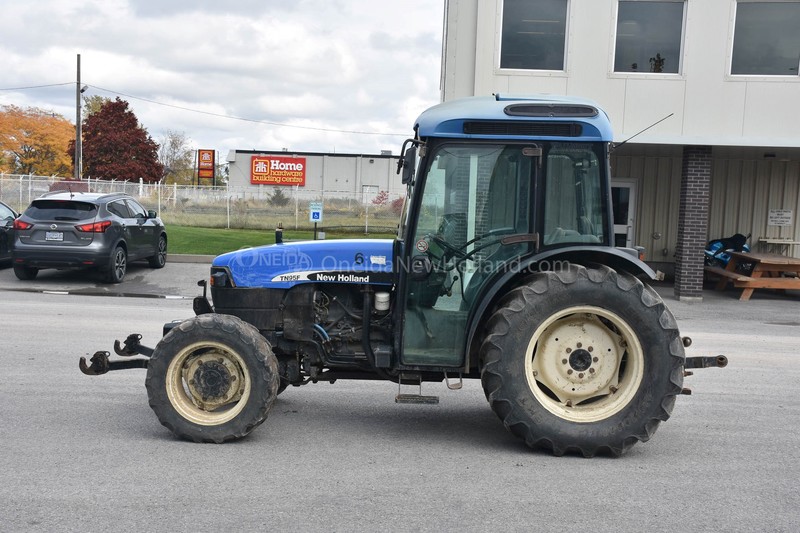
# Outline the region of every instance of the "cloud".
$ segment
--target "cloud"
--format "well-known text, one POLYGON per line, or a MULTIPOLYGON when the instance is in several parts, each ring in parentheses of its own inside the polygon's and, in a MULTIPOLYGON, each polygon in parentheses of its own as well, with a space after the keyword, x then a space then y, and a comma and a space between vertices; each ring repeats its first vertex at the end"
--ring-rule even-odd
MULTIPOLYGON (((439 0, 409 0, 401 3, 360 0, 242 0, 222 6, 213 0, 146 1, 124 0, 61 2, 57 0, 43 0, 6 5, 0 27, 0 53, 5 58, 3 88, 75 81, 77 53, 81 54, 82 82, 90 86, 89 93, 113 97, 120 93, 156 141, 167 131, 182 131, 200 147, 213 148, 225 154, 231 149, 376 152, 382 149, 398 149, 403 136, 359 135, 321 130, 363 131, 409 135, 416 115, 439 100, 439 74, 443 1, 439 0), (211 114, 242 117, 252 122, 221 118, 211 114), (178 108, 188 108, 212 114, 195 113, 178 108), (256 121, 303 127, 283 127, 256 121)), ((72 84, 60 87, 0 92, 0 104, 44 107, 75 120, 75 92, 72 84)))

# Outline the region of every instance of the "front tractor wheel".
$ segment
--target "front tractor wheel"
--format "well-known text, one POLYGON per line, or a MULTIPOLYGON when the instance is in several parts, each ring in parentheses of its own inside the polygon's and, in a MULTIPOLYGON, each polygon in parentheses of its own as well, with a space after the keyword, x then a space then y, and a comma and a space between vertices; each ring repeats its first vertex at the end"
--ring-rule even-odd
POLYGON ((556 456, 572 450, 589 457, 601 452, 619 456, 636 442, 648 440, 660 422, 669 418, 677 394, 682 389, 684 354, 675 319, 657 294, 634 277, 605 268, 589 269, 573 265, 566 271, 537 274, 505 296, 488 322, 488 331, 481 349, 483 361, 482 382, 489 402, 506 426, 530 446, 550 449, 556 456))
POLYGON ((267 340, 252 326, 231 315, 204 314, 185 321, 170 331, 158 344, 148 366, 146 385, 150 405, 163 425, 179 437, 198 442, 222 442, 243 437, 265 420, 276 396, 279 382, 277 361, 267 340))

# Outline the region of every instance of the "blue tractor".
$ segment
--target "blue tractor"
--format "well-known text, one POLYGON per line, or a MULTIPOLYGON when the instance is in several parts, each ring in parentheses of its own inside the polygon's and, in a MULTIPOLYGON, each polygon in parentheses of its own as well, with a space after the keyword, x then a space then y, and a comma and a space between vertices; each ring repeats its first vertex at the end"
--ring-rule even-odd
POLYGON ((80 368, 90 375, 132 366, 147 367, 146 386, 151 406, 162 423, 180 437, 195 441, 220 442, 243 437, 264 421, 276 397, 288 387, 347 379, 397 382, 396 402, 435 403, 438 397, 421 394, 424 382, 444 382, 451 389, 459 389, 464 379, 480 379, 489 404, 510 431, 530 445, 564 453, 620 455, 637 441, 647 441, 661 421, 668 420, 688 367, 724 366, 725 358, 686 358, 676 321, 657 293, 640 279, 653 279, 654 273, 633 250, 614 248, 609 163, 612 134, 607 115, 594 103, 577 98, 548 96, 521 98, 497 95, 452 101, 426 110, 416 121, 413 137, 404 142, 398 170, 408 191, 396 238, 389 240, 346 240, 285 243, 227 253, 213 260, 208 285, 213 306, 205 293, 194 301, 195 318, 166 325, 164 336, 154 350, 140 345, 138 333, 114 347, 119 355, 143 354, 146 358, 109 362, 108 352, 99 352, 80 368))

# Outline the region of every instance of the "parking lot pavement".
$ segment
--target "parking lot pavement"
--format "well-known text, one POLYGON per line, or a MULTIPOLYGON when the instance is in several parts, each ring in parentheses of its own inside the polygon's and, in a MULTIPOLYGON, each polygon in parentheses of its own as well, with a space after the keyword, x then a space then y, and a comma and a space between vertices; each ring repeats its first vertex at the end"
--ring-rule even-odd
POLYGON ((153 530, 196 531, 198 522, 208 529, 264 530, 352 531, 397 530, 442 531, 532 530, 605 531, 797 531, 799 464, 791 450, 800 449, 800 435, 793 422, 800 417, 798 349, 800 342, 800 296, 758 291, 750 302, 739 302, 737 291, 706 291, 702 303, 677 302, 670 284, 656 284, 684 334, 694 339, 686 355, 728 355, 728 368, 699 370, 683 382, 694 393, 677 398, 673 415, 649 443, 637 445, 621 460, 551 457, 546 453, 530 451, 507 431, 486 404, 479 381, 467 380, 461 392, 426 383, 442 400, 437 406, 395 405, 393 383, 346 381, 287 390, 276 402, 266 424, 238 443, 204 446, 176 440, 150 411, 141 368, 96 378, 80 375, 76 360, 130 332, 141 332, 151 347, 166 321, 191 315, 190 301, 26 294, 10 290, 83 292, 89 294, 192 297, 200 292, 195 282, 208 276, 208 264, 168 262, 163 270, 134 265, 121 285, 104 285, 87 273, 44 271, 35 281, 19 282, 10 268, 0 269, 0 356, 4 357, 0 434, 8 453, 0 454, 0 513, 3 531, 132 531, 153 530), (79 308, 81 328, 72 315, 79 308), (47 314, 47 321, 30 318, 47 314))
POLYGON ((144 262, 136 262, 129 264, 127 273, 122 283, 112 284, 101 282, 96 273, 86 270, 62 271, 51 269, 41 270, 34 280, 22 281, 17 279, 12 268, 0 268, 0 290, 10 290, 28 292, 68 292, 72 294, 107 296, 130 296, 176 298, 191 298, 200 294, 202 289, 197 286, 197 281, 208 278, 211 258, 204 256, 169 256, 166 265, 161 269, 152 269, 144 262))

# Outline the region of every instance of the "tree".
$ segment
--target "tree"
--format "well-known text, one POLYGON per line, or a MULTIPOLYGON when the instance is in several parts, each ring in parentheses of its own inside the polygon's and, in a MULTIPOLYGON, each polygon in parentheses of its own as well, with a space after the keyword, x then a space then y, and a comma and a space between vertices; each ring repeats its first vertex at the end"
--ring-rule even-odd
POLYGON ((26 174, 30 173, 42 175, 72 175, 71 157, 65 151, 71 140, 74 144, 75 126, 64 117, 53 112, 31 107, 23 109, 9 104, 0 110, 0 170, 11 173, 26 174))
POLYGON ((373 204, 377 206, 382 206, 387 203, 389 199, 389 195, 388 191, 381 190, 372 201, 373 204))
POLYGON ((161 143, 158 150, 158 159, 164 170, 164 182, 168 184, 185 184, 192 185, 195 173, 195 151, 189 146, 189 142, 184 132, 176 132, 169 130, 162 139, 161 143))
POLYGON ((405 197, 399 197, 394 200, 390 203, 391 211, 395 214, 399 216, 401 215, 403 206, 405 201, 405 197))
POLYGON ((274 188, 271 194, 266 201, 272 206, 277 207, 283 207, 289 204, 291 198, 284 193, 283 188, 279 186, 274 188))
POLYGON ((82 119, 85 120, 91 115, 97 113, 107 103, 111 102, 110 98, 97 95, 83 96, 82 115, 82 119))
MULTIPOLYGON (((128 102, 117 98, 113 101, 107 101, 98 111, 91 114, 83 121, 83 166, 85 175, 95 178, 110 180, 157 182, 163 178, 163 166, 158 159, 158 144, 154 142, 145 129, 140 125, 134 113, 128 109, 128 102)), ((74 141, 70 146, 70 151, 74 153, 74 141)))

